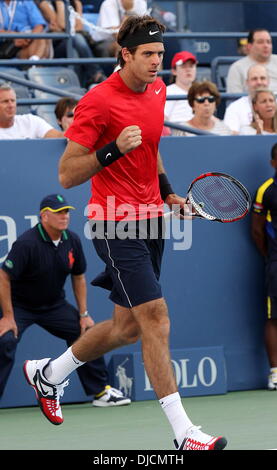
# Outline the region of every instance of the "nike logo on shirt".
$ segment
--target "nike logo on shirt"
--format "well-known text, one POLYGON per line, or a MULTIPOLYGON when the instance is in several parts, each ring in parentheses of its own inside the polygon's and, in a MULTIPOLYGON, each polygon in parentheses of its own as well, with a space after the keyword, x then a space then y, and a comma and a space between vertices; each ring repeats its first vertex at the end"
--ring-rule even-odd
POLYGON ((155 91, 156 94, 158 95, 162 89, 162 86, 160 89, 156 90, 155 91))

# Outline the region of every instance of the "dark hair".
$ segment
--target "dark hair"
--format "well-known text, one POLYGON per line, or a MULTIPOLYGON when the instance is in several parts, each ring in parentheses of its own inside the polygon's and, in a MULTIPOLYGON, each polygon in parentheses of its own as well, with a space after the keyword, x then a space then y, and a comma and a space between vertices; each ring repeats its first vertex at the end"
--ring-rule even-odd
POLYGON ((209 93, 216 98, 216 106, 218 106, 220 102, 221 98, 220 99, 220 94, 216 85, 210 81, 206 80, 202 81, 195 81, 191 86, 189 89, 188 94, 188 101, 189 105, 193 108, 194 102, 196 95, 201 94, 205 92, 209 93))
POLYGON ((269 31, 267 29, 263 28, 259 28, 251 30, 250 29, 248 36, 247 41, 248 39, 248 43, 251 44, 254 42, 254 36, 256 32, 261 32, 265 31, 270 35, 269 31))
MULTIPOLYGON (((127 35, 132 35, 137 31, 150 25, 154 25, 163 33, 165 32, 166 28, 162 23, 148 15, 142 16, 131 16, 126 19, 121 26, 117 36, 117 40, 118 44, 122 43, 122 42, 127 35)), ((118 62, 121 68, 124 68, 125 62, 122 56, 121 49, 118 54, 118 62)), ((127 49, 134 55, 138 47, 129 48, 127 49)))
POLYGON ((273 160, 277 159, 277 143, 275 144, 274 144, 271 150, 271 159, 273 160))
POLYGON ((69 97, 64 97, 60 99, 59 99, 55 107, 55 113, 57 120, 61 120, 65 113, 68 108, 71 109, 72 109, 76 106, 78 102, 76 99, 69 97))

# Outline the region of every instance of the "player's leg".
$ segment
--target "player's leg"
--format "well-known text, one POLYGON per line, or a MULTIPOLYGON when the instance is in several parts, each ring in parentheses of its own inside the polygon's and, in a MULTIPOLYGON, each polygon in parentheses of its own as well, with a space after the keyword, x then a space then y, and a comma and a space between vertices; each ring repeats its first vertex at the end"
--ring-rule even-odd
POLYGON ((69 348, 63 354, 53 361, 49 358, 39 360, 25 361, 24 366, 24 370, 25 376, 29 384, 34 388, 38 401, 40 407, 43 413, 52 424, 58 425, 63 422, 63 418, 60 405, 60 398, 63 394, 64 387, 69 384, 65 379, 69 374, 88 361, 94 360, 111 350, 124 345, 129 344, 137 340, 139 336, 139 330, 135 320, 132 314, 128 308, 121 307, 116 305, 112 319, 95 325, 94 327, 88 330, 69 348))
POLYGON ((267 311, 268 317, 265 326, 265 344, 267 352, 270 368, 270 372, 268 382, 268 390, 277 390, 277 297, 273 296, 267 296, 267 311))
MULTIPOLYGON (((86 362, 83 366, 77 368, 77 373, 87 396, 94 396, 93 406, 117 406, 129 404, 131 400, 109 385, 109 376, 104 356, 101 356, 94 360, 86 362)), ((69 348, 78 338, 81 332, 79 312, 75 307, 66 301, 54 309, 37 315, 37 323, 51 334, 66 341, 69 348)), ((45 371, 46 378, 49 378, 51 374, 51 362, 45 371)), ((54 383, 61 383, 62 379, 53 380, 54 383)))
POLYGON ((168 343, 169 332, 170 328, 170 322, 168 316, 166 302, 161 298, 131 308, 135 318, 140 327, 141 333, 142 349, 144 364, 147 374, 156 394, 159 399, 169 394, 177 391, 176 383, 173 372, 168 343))
POLYGON ((169 348, 169 340, 170 324, 166 304, 163 297, 137 306, 132 308, 132 311, 141 331, 142 350, 145 369, 156 394, 172 428, 176 439, 176 447, 182 449, 195 449, 208 450, 216 448, 221 449, 226 445, 225 439, 220 437, 214 437, 201 432, 198 427, 193 425, 182 404, 180 395, 179 395, 172 366, 169 348))

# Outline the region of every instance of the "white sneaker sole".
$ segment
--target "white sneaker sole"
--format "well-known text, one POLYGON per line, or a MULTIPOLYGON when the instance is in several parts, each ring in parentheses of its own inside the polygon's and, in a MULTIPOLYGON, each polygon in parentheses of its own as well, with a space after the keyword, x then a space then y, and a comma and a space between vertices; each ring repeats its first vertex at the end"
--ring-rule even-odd
POLYGON ((131 403, 131 400, 126 398, 125 400, 122 400, 118 402, 106 402, 98 400, 94 400, 92 403, 93 406, 98 407, 107 407, 118 406, 122 406, 127 405, 131 403))

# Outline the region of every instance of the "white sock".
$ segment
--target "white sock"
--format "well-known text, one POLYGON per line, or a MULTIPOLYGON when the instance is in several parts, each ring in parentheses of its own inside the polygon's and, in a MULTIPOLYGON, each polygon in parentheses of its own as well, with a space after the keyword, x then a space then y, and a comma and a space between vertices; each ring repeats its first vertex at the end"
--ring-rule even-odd
POLYGON ((188 417, 185 410, 182 405, 181 398, 178 392, 176 392, 165 397, 159 400, 160 403, 171 425, 177 441, 180 446, 184 438, 187 430, 187 429, 194 425, 193 424, 188 417))
POLYGON ((59 384, 64 381, 64 380, 68 375, 79 367, 85 363, 80 361, 73 355, 71 347, 60 356, 56 359, 50 362, 46 369, 44 373, 45 377, 50 383, 55 384, 59 384))

